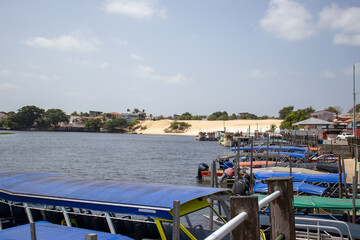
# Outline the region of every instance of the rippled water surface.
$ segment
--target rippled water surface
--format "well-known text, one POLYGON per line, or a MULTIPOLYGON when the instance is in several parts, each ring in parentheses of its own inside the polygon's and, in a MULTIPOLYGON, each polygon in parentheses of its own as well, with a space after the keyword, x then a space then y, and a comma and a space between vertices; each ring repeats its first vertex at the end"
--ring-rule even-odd
POLYGON ((121 134, 89 133, 55 132, 20 132, 10 135, 0 135, 0 169, 4 169, 33 172, 50 172, 73 177, 96 179, 107 179, 140 183, 157 183, 177 185, 198 185, 195 177, 199 163, 204 162, 209 164, 219 155, 228 154, 230 150, 222 147, 216 142, 197 142, 194 137, 184 136, 143 135, 121 134))

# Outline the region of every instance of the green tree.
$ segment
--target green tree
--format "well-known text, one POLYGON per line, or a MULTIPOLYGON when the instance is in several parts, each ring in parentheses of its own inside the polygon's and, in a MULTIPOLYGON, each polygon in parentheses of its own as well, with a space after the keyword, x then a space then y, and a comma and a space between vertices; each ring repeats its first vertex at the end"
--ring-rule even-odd
POLYGON ((141 111, 137 108, 134 108, 133 113, 139 113, 141 111))
MULTIPOLYGON (((355 110, 357 114, 358 113, 360 112, 360 104, 356 104, 355 106, 355 110)), ((349 108, 348 114, 353 114, 353 108, 351 108, 350 110, 349 108)))
POLYGON ((247 114, 242 114, 240 118, 241 119, 258 119, 258 117, 254 114, 249 113, 247 114))
POLYGON ((326 111, 333 112, 337 115, 340 115, 342 111, 341 107, 337 106, 329 106, 329 107, 324 110, 326 111))
POLYGON ((79 114, 75 111, 70 115, 74 116, 78 116, 79 114))
POLYGON ((233 120, 237 119, 237 117, 235 113, 234 113, 230 116, 229 116, 228 120, 233 120))
POLYGON ((96 118, 88 120, 85 124, 85 131, 92 131, 99 132, 101 127, 102 127, 103 123, 102 125, 102 120, 99 118, 96 118))
POLYGON ((43 116, 45 112, 46 111, 33 105, 31 106, 25 106, 19 109, 17 115, 19 123, 20 128, 29 128, 33 127, 36 120, 40 121, 39 120, 44 117, 43 116))
POLYGON ((306 120, 308 117, 306 113, 307 112, 303 110, 305 109, 299 109, 299 110, 292 112, 285 117, 284 122, 283 120, 280 126, 280 129, 292 129, 299 128, 291 125, 293 124, 300 121, 306 120))
POLYGON ((68 121, 68 120, 66 116, 65 112, 64 112, 60 109, 48 109, 45 113, 45 115, 46 123, 56 127, 58 124, 62 122, 67 123, 68 121))
POLYGON ((292 111, 293 113, 294 107, 295 106, 290 106, 282 108, 279 112, 279 118, 281 119, 285 119, 285 117, 291 113, 292 111))
POLYGON ((182 114, 176 119, 179 120, 191 120, 192 119, 192 115, 188 112, 186 112, 182 114))
POLYGON ((302 110, 304 112, 307 117, 309 117, 311 113, 315 112, 315 108, 314 110, 311 106, 303 109, 299 109, 302 110))
POLYGON ((123 128, 128 126, 127 123, 126 119, 122 118, 117 118, 106 122, 104 126, 105 129, 109 132, 114 132, 116 128, 123 128))
POLYGON ((192 115, 191 120, 202 120, 202 116, 196 115, 197 116, 193 116, 192 115))
POLYGON ((212 121, 217 120, 228 120, 228 113, 226 111, 220 112, 222 111, 218 111, 213 113, 208 117, 208 120, 212 121))
POLYGON ((6 127, 10 128, 12 130, 19 130, 20 128, 19 122, 18 115, 14 113, 15 114, 9 114, 5 120, 3 125, 6 127))

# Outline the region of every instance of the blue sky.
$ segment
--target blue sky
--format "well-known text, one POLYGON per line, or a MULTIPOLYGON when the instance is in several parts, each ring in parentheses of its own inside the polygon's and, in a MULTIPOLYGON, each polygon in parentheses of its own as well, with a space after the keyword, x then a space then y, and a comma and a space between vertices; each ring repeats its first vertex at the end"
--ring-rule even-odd
POLYGON ((352 106, 352 65, 356 63, 356 92, 360 92, 360 1, 305 0, 301 1, 279 0, 266 1, 194 0, 169 1, 159 0, 112 0, 96 1, 92 0, 62 1, 26 0, 10 1, 0 1, 0 111, 15 111, 24 105, 35 105, 44 109, 59 108, 68 113, 93 110, 108 112, 125 112, 127 108, 141 108, 154 115, 170 115, 187 111, 193 114, 210 114, 216 111, 225 111, 229 113, 250 112, 259 115, 278 116, 278 112, 282 107, 292 105, 297 109, 311 106, 318 111, 330 106, 340 106, 345 114, 352 106))

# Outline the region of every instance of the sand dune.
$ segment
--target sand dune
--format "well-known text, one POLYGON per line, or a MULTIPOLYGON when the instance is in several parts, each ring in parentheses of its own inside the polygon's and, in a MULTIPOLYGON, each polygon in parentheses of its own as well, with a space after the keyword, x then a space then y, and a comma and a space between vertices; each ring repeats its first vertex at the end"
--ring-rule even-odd
MULTIPOLYGON (((278 128, 282 121, 283 120, 272 119, 267 120, 240 120, 218 121, 194 120, 184 121, 180 121, 190 123, 191 127, 184 133, 179 134, 175 134, 171 133, 173 135, 184 135, 193 136, 197 135, 199 131, 223 131, 225 127, 227 132, 236 132, 238 131, 247 132, 250 125, 250 131, 254 133, 254 130, 264 131, 269 130, 272 124, 276 125, 278 128)), ((169 127, 172 120, 161 120, 157 121, 142 121, 141 125, 147 129, 143 130, 137 130, 137 133, 150 134, 168 134, 163 131, 169 127)))

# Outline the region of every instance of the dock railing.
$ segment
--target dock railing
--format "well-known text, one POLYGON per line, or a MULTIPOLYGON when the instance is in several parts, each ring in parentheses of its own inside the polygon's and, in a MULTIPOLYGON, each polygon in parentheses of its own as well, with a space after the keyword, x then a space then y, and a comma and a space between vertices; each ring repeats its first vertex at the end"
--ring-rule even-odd
POLYGON ((231 239, 260 239, 259 220, 259 209, 269 204, 270 212, 270 226, 271 231, 270 233, 271 239, 274 239, 281 235, 290 240, 295 239, 295 222, 293 206, 293 184, 292 177, 283 177, 281 178, 270 178, 267 180, 269 196, 259 201, 257 196, 235 196, 230 198, 230 210, 232 219, 216 231, 206 238, 206 240, 218 240, 223 239, 226 235, 230 233, 231 239))

